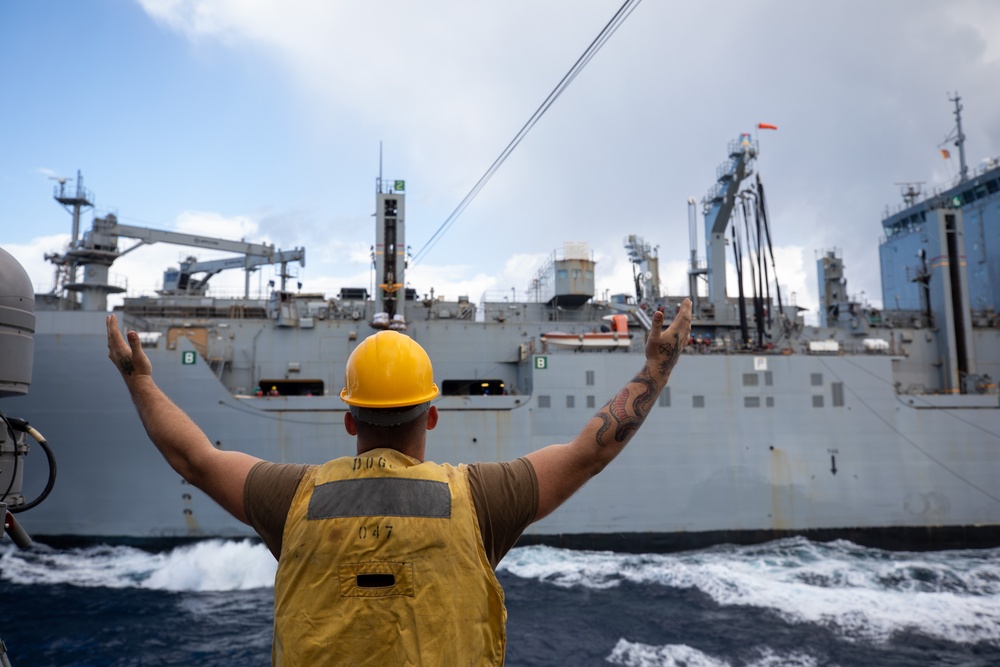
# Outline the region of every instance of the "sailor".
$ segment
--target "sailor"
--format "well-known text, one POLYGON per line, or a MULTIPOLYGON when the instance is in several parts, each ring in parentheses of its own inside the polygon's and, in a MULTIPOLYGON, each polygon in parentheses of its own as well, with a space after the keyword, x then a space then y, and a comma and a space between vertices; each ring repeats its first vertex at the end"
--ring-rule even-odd
POLYGON ((109 357, 121 373, 149 437, 167 461, 187 481, 205 492, 236 518, 253 527, 278 560, 275 588, 273 665, 443 665, 501 665, 504 661, 506 609, 494 569, 526 527, 552 512, 617 456, 649 414, 690 336, 691 302, 686 299, 672 325, 663 328, 663 313, 655 311, 645 348, 646 360, 635 376, 594 415, 571 442, 544 447, 514 461, 453 466, 426 461, 427 434, 438 424, 439 414, 432 401, 438 394, 429 357, 417 342, 397 331, 381 331, 363 340, 347 361, 342 399, 350 407, 343 417, 347 434, 356 437, 356 454, 319 465, 275 464, 238 451, 219 449, 153 382, 151 365, 134 330, 122 338, 115 315, 107 316, 109 357))

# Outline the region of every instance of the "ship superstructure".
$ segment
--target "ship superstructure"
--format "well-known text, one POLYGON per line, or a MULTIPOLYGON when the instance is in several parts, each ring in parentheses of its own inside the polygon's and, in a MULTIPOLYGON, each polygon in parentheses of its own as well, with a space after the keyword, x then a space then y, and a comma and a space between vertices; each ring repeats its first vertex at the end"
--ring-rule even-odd
MULTIPOLYGON (((763 184, 750 178, 758 147, 748 134, 737 137, 703 205, 707 262, 702 265, 692 242, 691 287, 698 302, 690 345, 645 425, 620 457, 557 512, 532 526, 523 540, 615 549, 674 549, 723 542, 749 542, 796 534, 885 546, 936 547, 1000 543, 1000 401, 994 379, 1000 374, 1000 332, 994 281, 969 276, 969 261, 995 272, 997 246, 975 247, 978 238, 996 238, 1000 170, 995 166, 887 218, 882 254, 888 307, 899 297, 899 309, 878 311, 847 296, 843 257, 832 251, 818 260, 822 323, 812 327, 769 286, 774 269, 763 184), (726 248, 747 250, 738 262, 753 274, 728 295, 724 269, 726 248), (708 297, 697 296, 701 282, 708 283, 708 297)), ((353 441, 342 428, 345 405, 339 400, 344 362, 361 339, 381 328, 395 328, 418 340, 433 359, 441 418, 428 443, 428 459, 450 463, 511 459, 548 444, 569 441, 640 365, 652 311, 661 307, 669 319, 682 297, 660 293, 656 250, 637 235, 624 241, 635 268, 636 294, 595 298, 595 261, 586 243, 566 243, 528 280, 524 293, 449 300, 405 287, 405 182, 377 180, 373 288, 345 286, 334 296, 293 291, 283 281, 265 298, 212 296, 207 279, 217 271, 240 267, 248 273, 264 263, 304 263, 304 252, 123 226, 111 216, 100 218, 55 261, 63 279, 56 294, 37 298, 34 387, 16 406, 22 416, 44 427, 59 456, 61 477, 49 500, 30 515, 32 535, 138 540, 245 536, 250 531, 177 476, 149 443, 115 372, 103 354, 106 296, 117 290, 107 274, 124 238, 231 250, 234 258, 200 263, 195 256, 167 275, 157 295, 126 297, 118 314, 125 327, 141 331, 160 386, 222 448, 238 449, 271 461, 317 462, 353 453, 353 441)))

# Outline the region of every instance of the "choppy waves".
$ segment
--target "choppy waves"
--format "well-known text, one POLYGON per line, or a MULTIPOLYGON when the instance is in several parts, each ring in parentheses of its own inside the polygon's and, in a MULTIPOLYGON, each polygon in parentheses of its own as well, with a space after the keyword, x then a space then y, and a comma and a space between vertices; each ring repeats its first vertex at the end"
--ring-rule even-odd
MULTIPOLYGON (((847 641, 884 642, 895 633, 910 631, 954 642, 1000 644, 1000 550, 976 550, 922 553, 892 552, 863 548, 846 542, 816 543, 798 538, 749 547, 726 547, 669 555, 630 555, 605 552, 581 552, 538 547, 513 550, 500 566, 514 575, 557 586, 607 589, 627 582, 683 589, 698 589, 720 605, 765 608, 778 614, 789 623, 811 623, 829 627, 847 641)), ((627 643, 617 646, 612 656, 618 665, 668 664, 672 662, 644 661, 634 657, 669 648, 633 646, 627 643)))
POLYGON ((152 590, 200 592, 246 590, 273 586, 276 563, 269 551, 261 543, 249 540, 241 541, 207 540, 160 553, 153 553, 126 546, 101 546, 64 550, 56 550, 37 544, 27 550, 19 551, 8 543, 0 551, 0 576, 3 580, 22 585, 47 585, 66 584, 83 587, 136 588, 152 590))
MULTIPOLYGON (((564 550, 538 546, 514 549, 500 565, 500 573, 522 598, 545 598, 544 590, 611 595, 613 600, 628 596, 626 590, 652 592, 642 603, 644 615, 666 614, 656 599, 695 595, 711 608, 747 615, 768 615, 796 628, 821 628, 846 646, 900 646, 901 637, 920 636, 948 645, 977 646, 1000 656, 1000 549, 915 553, 867 549, 845 542, 815 543, 799 538, 754 546, 724 547, 674 554, 628 554, 564 550)), ((58 550, 39 545, 21 552, 7 542, 0 547, 0 580, 23 586, 70 586, 82 589, 128 589, 199 594, 272 588, 276 563, 260 542, 209 540, 155 554, 122 545, 58 550)), ((808 647, 764 641, 747 644, 738 661, 701 645, 670 642, 667 637, 630 636, 627 627, 601 640, 602 662, 629 667, 732 667, 775 667, 779 665, 802 667, 833 664, 808 647)), ((194 614, 233 603, 233 596, 191 597, 194 614)), ((270 592, 262 589, 253 599, 269 607, 270 592)), ((710 609, 699 609, 706 619, 718 618, 710 609)), ((581 617, 599 612, 580 610, 581 617)))

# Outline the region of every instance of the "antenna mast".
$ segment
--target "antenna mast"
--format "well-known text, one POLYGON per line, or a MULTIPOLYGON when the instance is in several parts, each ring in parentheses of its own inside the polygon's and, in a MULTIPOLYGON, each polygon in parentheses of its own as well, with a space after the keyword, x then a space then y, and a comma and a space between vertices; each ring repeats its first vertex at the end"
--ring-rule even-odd
MULTIPOLYGON (((76 178, 75 191, 65 189, 67 178, 57 178, 58 185, 54 187, 53 198, 72 214, 72 234, 69 249, 75 249, 79 245, 81 212, 86 208, 94 207, 92 194, 84 188, 82 173, 78 169, 76 178)), ((46 255, 46 259, 53 261, 56 266, 53 293, 61 297, 64 291, 71 285, 76 283, 76 276, 78 263, 76 258, 68 252, 64 255, 46 255)), ((66 307, 66 302, 60 300, 60 308, 66 307)))
POLYGON ((960 103, 960 97, 956 91, 954 97, 949 97, 949 101, 953 101, 955 103, 956 131, 956 136, 954 144, 959 149, 960 169, 959 182, 965 182, 968 178, 968 170, 964 148, 965 136, 962 130, 961 117, 962 107, 960 103))

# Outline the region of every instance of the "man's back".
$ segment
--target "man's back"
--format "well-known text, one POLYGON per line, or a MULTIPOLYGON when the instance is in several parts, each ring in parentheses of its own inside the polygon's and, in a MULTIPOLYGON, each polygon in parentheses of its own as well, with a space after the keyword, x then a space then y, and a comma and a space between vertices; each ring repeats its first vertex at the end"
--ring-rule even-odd
POLYGON ((274 664, 315 664, 503 664, 506 613, 503 604, 503 594, 485 552, 465 467, 421 463, 391 449, 378 449, 361 456, 338 459, 305 473, 289 509, 275 586, 274 664))

